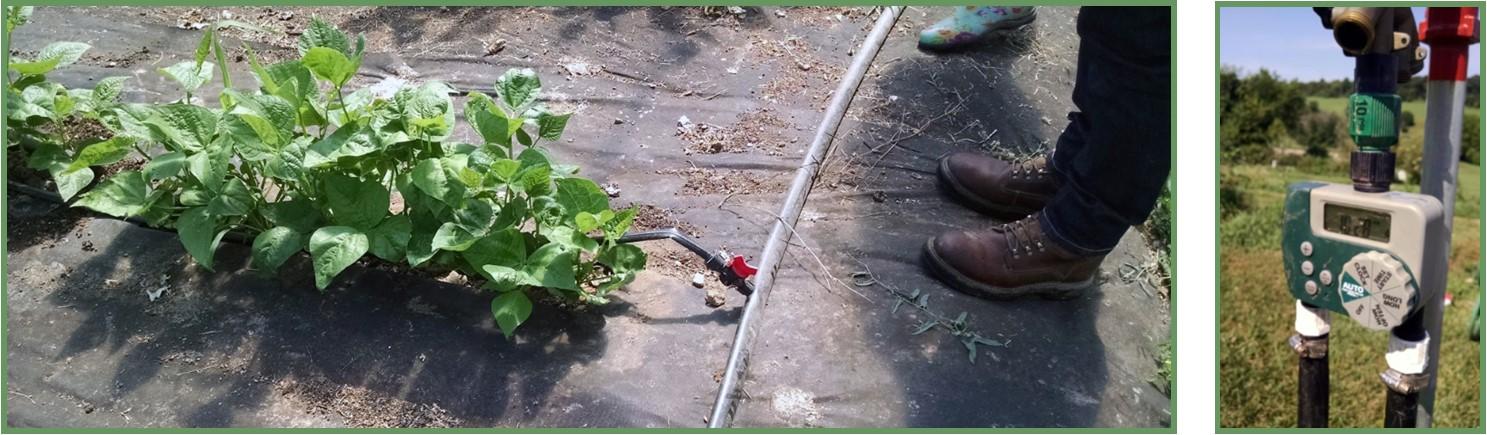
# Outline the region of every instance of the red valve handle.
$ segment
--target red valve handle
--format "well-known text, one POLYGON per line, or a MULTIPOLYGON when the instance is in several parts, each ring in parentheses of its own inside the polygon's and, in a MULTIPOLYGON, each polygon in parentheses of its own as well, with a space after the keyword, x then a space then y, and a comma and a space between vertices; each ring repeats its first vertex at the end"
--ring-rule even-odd
POLYGON ((729 267, 740 279, 748 279, 757 273, 758 269, 755 267, 748 264, 743 256, 735 256, 730 260, 729 267))

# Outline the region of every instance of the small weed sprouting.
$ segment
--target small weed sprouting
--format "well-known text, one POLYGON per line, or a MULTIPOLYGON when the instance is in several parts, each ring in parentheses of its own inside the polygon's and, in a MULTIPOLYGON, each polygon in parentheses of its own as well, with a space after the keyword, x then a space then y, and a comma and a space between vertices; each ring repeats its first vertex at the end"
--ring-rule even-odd
MULTIPOLYGON (((271 273, 301 250, 310 253, 317 287, 325 290, 339 273, 368 253, 388 262, 459 271, 496 292, 491 309, 496 323, 508 337, 533 311, 529 292, 542 291, 567 301, 599 305, 646 266, 645 252, 617 241, 632 224, 636 210, 612 210, 606 193, 593 181, 577 176, 578 167, 555 164, 540 144, 560 139, 570 115, 551 113, 538 100, 542 83, 531 69, 509 70, 498 79, 491 95, 468 93, 462 112, 482 143, 462 143, 450 139, 457 123, 452 87, 436 81, 398 90, 389 98, 376 97, 370 89, 343 89, 361 65, 364 44, 317 18, 299 39, 300 59, 262 66, 250 49, 245 52, 260 87, 251 90, 233 89, 217 30, 250 25, 223 21, 207 27, 194 59, 159 70, 181 86, 182 99, 166 104, 120 103, 118 97, 126 78, 106 78, 90 91, 67 90, 45 79, 45 72, 75 62, 89 46, 78 43, 53 43, 34 60, 16 60, 9 64, 17 79, 9 83, 6 97, 11 106, 6 127, 37 144, 29 150, 29 165, 52 174, 64 199, 76 197, 75 205, 118 217, 137 217, 157 226, 174 228, 194 261, 210 270, 220 241, 231 231, 252 239, 252 268, 271 273), (78 115, 101 122, 113 135, 106 140, 71 149, 43 127, 78 115), (113 163, 136 153, 149 161, 140 169, 116 173, 84 192, 95 176, 89 168, 113 163), (219 74, 224 88, 214 108, 192 94, 219 74)), ((11 7, 6 34, 29 16, 29 8, 11 7)))

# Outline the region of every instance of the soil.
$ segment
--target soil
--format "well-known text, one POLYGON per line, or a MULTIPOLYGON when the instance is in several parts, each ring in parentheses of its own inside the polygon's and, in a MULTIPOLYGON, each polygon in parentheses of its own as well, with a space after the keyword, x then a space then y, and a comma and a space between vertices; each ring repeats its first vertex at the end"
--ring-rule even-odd
POLYGON ((66 237, 76 232, 94 218, 92 213, 86 210, 47 203, 19 194, 11 194, 11 200, 7 202, 7 216, 11 217, 6 228, 7 246, 9 252, 16 252, 25 248, 38 245, 53 247, 65 241, 66 237), (35 216, 37 208, 51 210, 35 216))
POLYGON ((755 194, 778 192, 786 188, 783 178, 758 171, 723 169, 719 170, 697 167, 682 169, 673 169, 657 170, 655 174, 662 175, 681 176, 686 180, 678 194, 685 196, 755 194))
POLYGON ((322 378, 314 378, 302 381, 291 379, 281 380, 274 385, 274 391, 284 398, 302 405, 316 413, 329 416, 340 416, 350 427, 365 428, 446 428, 463 426, 462 420, 453 416, 437 404, 418 404, 376 393, 360 387, 338 384, 322 378))
MULTIPOLYGON (((699 237, 701 233, 696 226, 674 217, 672 210, 658 207, 647 204, 633 204, 638 210, 632 226, 632 230, 639 231, 644 231, 668 228, 676 228, 690 237, 699 237)), ((621 207, 630 207, 626 205, 621 207)))
POLYGON ((804 133, 790 122, 780 118, 773 109, 765 108, 740 115, 735 123, 728 126, 720 126, 704 123, 691 122, 679 123, 676 136, 689 143, 685 150, 686 154, 703 154, 761 152, 771 155, 781 155, 787 146, 799 142, 804 133))

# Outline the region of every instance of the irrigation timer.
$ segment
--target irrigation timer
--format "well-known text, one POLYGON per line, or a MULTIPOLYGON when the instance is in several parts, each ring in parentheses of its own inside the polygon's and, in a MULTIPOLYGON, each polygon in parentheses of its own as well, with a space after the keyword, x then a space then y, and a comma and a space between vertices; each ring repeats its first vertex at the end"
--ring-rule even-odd
POLYGON ((1345 314, 1369 329, 1386 330, 1397 326, 1443 288, 1443 276, 1430 276, 1424 266, 1427 254, 1447 248, 1441 202, 1431 196, 1401 192, 1360 193, 1353 186, 1315 182, 1304 182, 1290 185, 1286 199, 1283 238, 1283 255, 1287 272, 1287 284, 1293 296, 1303 303, 1345 314))

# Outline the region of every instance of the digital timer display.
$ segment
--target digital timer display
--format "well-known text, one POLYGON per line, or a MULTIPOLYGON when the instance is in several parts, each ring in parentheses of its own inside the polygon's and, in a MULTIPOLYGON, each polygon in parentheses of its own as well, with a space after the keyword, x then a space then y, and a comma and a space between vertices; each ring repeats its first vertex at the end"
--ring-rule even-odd
POLYGON ((1363 238, 1385 243, 1389 243, 1390 231, 1390 215, 1386 213, 1331 204, 1324 204, 1323 226, 1325 230, 1350 236, 1363 238))

